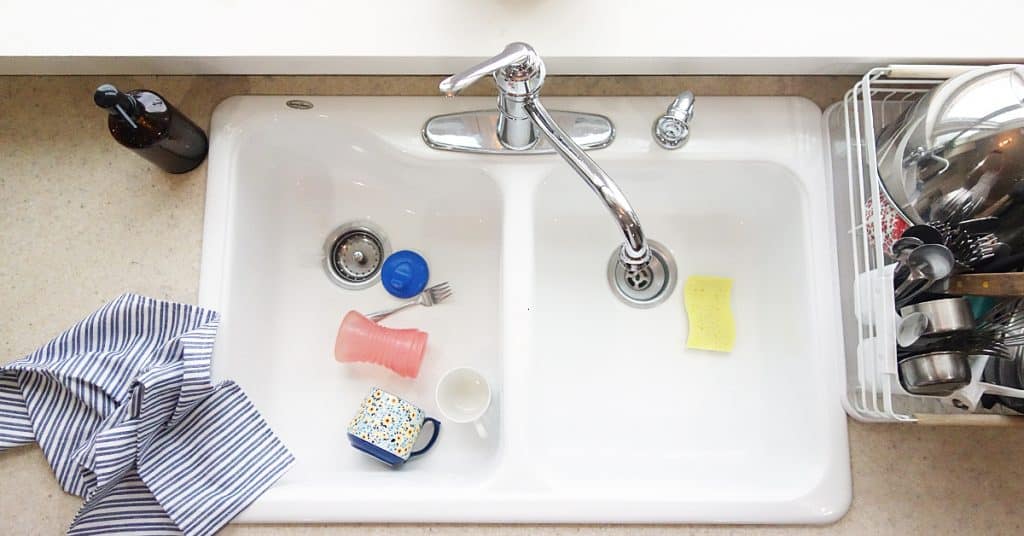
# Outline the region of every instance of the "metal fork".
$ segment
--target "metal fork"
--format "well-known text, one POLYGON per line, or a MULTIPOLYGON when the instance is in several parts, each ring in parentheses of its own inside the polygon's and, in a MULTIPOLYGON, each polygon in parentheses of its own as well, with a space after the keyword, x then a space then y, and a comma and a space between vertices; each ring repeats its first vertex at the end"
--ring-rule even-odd
POLYGON ((417 297, 395 307, 375 312, 367 315, 370 320, 377 322, 401 310, 417 305, 422 305, 428 307, 441 303, 452 295, 452 291, 448 282, 443 282, 424 289, 417 297))

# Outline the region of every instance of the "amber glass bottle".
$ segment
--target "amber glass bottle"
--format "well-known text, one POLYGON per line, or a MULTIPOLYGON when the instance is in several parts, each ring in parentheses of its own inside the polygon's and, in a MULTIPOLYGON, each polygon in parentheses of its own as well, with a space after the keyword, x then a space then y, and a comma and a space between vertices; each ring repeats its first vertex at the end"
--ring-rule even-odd
POLYGON ((108 128, 113 137, 121 144, 170 173, 186 173, 200 165, 208 152, 208 141, 204 132, 157 93, 142 89, 123 92, 111 85, 105 84, 96 89, 94 96, 95 104, 109 111, 108 128))

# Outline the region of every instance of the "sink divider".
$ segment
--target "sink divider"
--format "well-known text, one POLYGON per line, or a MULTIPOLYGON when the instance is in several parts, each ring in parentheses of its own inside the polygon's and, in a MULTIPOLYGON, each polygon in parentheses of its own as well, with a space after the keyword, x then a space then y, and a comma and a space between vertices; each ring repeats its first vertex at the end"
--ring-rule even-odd
POLYGON ((488 170, 499 185, 503 193, 503 246, 500 276, 504 323, 502 327, 501 344, 503 371, 502 386, 498 393, 502 427, 500 431, 499 448, 500 465, 494 479, 503 487, 522 488, 524 483, 536 479, 536 473, 529 464, 527 423, 530 404, 525 398, 530 394, 529 372, 531 365, 527 360, 531 353, 531 312, 534 308, 533 286, 534 270, 534 194, 537 186, 546 174, 544 170, 524 170, 518 166, 497 166, 488 170))

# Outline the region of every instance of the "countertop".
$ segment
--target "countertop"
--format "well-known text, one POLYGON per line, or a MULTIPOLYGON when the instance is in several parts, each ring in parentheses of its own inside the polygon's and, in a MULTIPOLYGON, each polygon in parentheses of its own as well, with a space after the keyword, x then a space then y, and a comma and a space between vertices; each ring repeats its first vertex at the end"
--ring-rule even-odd
MULTIPOLYGON (((0 305, 0 363, 25 355, 103 303, 127 290, 161 298, 194 302, 197 294, 205 185, 205 165, 184 176, 167 175, 117 145, 105 131, 104 115, 91 104, 91 91, 102 82, 155 89, 206 128, 213 108, 223 97, 239 94, 433 95, 438 77, 92 77, 83 77, 0 77, 0 305)), ((614 534, 802 533, 853 534, 1019 534, 1024 529, 1020 514, 1024 491, 1024 466, 1016 456, 1024 439, 1024 428, 932 427, 917 425, 866 425, 850 422, 854 499, 849 513, 835 525, 815 527, 597 526, 450 526, 446 525, 228 526, 223 534, 416 534, 426 532, 450 534, 570 534, 596 532, 614 534)), ((804 95, 823 107, 839 99, 854 79, 846 77, 639 77, 552 77, 544 89, 547 95, 672 95, 686 87, 701 95, 804 95)), ((62 534, 82 500, 61 492, 37 447, 26 447, 0 453, 0 534, 62 534)))
POLYGON ((464 68, 474 60, 496 54, 507 42, 524 41, 536 46, 552 73, 589 74, 613 73, 632 74, 856 74, 877 63, 990 63, 1021 58, 1018 23, 1024 15, 1024 3, 1004 0, 976 0, 956 8, 923 8, 920 2, 815 0, 735 0, 728 2, 685 0, 375 0, 371 2, 339 2, 335 0, 180 0, 163 8, 129 8, 117 0, 27 2, 0 0, 0 74, 99 74, 111 72, 141 74, 431 74, 464 68))

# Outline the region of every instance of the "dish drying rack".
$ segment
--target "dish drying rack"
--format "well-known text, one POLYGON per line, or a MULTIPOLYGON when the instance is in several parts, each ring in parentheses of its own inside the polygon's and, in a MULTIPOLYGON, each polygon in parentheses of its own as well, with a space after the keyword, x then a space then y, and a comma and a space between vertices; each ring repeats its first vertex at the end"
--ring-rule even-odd
POLYGON ((906 391, 900 383, 897 367, 896 314, 893 279, 895 264, 887 264, 884 254, 881 210, 872 210, 884 193, 877 169, 876 134, 930 90, 947 79, 974 67, 968 66, 950 66, 892 65, 871 70, 845 94, 844 100, 829 107, 825 113, 825 136, 832 173, 840 278, 845 283, 841 291, 846 359, 843 403, 848 414, 862 422, 918 422, 972 424, 993 424, 1018 414, 999 405, 987 410, 981 404, 981 396, 991 394, 1024 398, 1024 391, 980 381, 989 357, 970 357, 972 382, 945 397, 915 395, 906 391))

